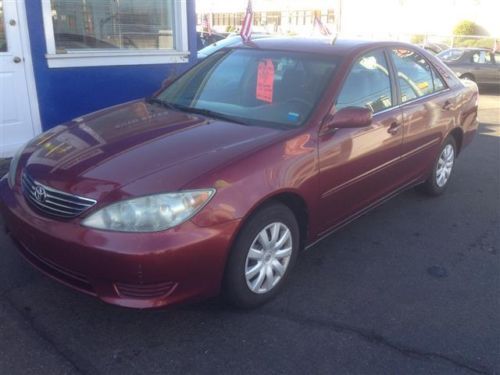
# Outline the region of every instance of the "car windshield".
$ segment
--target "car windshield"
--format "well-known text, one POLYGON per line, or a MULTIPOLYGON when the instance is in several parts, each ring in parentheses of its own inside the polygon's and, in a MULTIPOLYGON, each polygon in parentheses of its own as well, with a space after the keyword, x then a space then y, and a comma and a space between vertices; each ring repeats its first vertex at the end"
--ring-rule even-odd
POLYGON ((304 124, 312 112, 336 69, 338 63, 336 58, 296 52, 287 52, 251 49, 244 48, 217 52, 187 72, 153 99, 169 107, 188 112, 199 113, 212 117, 252 125, 283 126, 293 128, 304 124))
POLYGON ((444 61, 452 61, 459 60, 465 52, 462 50, 454 49, 450 49, 437 54, 437 57, 444 61))

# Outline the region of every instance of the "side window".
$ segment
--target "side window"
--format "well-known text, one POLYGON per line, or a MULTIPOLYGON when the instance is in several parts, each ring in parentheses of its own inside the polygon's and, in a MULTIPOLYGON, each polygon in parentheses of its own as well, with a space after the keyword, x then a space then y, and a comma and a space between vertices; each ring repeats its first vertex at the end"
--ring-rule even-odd
POLYGON ((473 62, 477 64, 491 64, 492 62, 491 56, 489 52, 485 51, 479 51, 475 53, 474 53, 472 57, 473 62))
POLYGON ((344 84, 336 103, 336 110, 351 106, 363 107, 367 107, 376 113, 391 107, 393 105, 392 101, 391 82, 387 62, 382 51, 378 50, 365 55, 356 61, 344 84))
POLYGON ((401 102, 405 102, 428 95, 446 88, 445 83, 439 75, 421 55, 411 50, 397 48, 390 51, 397 71, 399 84, 401 92, 401 102))
POLYGON ((446 88, 446 84, 444 82, 442 78, 439 74, 435 69, 431 67, 432 74, 433 76, 434 92, 437 92, 445 89, 446 88))

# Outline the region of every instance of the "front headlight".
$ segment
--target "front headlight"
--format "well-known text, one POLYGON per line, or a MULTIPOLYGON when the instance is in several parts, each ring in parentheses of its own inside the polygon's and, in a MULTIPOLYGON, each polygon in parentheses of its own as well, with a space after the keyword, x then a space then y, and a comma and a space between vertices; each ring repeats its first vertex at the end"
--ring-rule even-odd
POLYGON ((155 195, 132 199, 113 204, 102 209, 83 220, 82 225, 92 228, 97 229, 121 232, 154 232, 163 231, 176 226, 188 220, 195 215, 208 203, 215 193, 215 189, 207 189, 155 195))
POLYGON ((8 183, 11 189, 14 187, 18 168, 20 158, 25 148, 25 145, 19 148, 19 149, 11 160, 8 175, 8 183))

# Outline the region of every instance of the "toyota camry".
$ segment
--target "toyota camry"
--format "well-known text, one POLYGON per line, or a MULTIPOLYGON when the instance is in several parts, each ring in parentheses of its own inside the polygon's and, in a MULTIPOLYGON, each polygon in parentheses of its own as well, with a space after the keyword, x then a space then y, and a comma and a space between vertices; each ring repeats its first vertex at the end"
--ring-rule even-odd
POLYGON ((245 308, 256 307, 272 299, 286 283, 301 250, 310 248, 318 241, 403 190, 416 186, 429 195, 441 195, 452 182, 456 159, 473 138, 477 129, 478 90, 474 82, 462 82, 440 61, 416 46, 394 42, 335 41, 269 38, 221 50, 200 62, 150 98, 130 102, 77 118, 43 133, 23 147, 11 162, 9 173, 0 182, 0 206, 6 229, 27 261, 44 273, 70 287, 113 304, 135 308, 154 308, 211 297, 221 293, 234 305, 245 308))

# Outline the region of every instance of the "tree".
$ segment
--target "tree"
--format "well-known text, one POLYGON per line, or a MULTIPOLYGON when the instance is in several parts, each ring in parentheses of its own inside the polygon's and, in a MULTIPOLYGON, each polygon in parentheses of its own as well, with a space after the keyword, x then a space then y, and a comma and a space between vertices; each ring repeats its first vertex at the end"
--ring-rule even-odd
POLYGON ((478 33, 478 27, 473 21, 467 20, 463 20, 456 25, 453 30, 453 34, 456 35, 477 35, 478 33))

